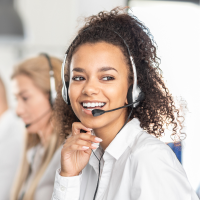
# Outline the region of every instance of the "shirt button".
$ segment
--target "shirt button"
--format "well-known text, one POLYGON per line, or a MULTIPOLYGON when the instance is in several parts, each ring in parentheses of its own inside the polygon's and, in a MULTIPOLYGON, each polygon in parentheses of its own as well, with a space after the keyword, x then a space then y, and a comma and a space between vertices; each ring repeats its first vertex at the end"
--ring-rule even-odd
POLYGON ((64 186, 60 186, 60 190, 63 191, 65 191, 65 187, 64 186))

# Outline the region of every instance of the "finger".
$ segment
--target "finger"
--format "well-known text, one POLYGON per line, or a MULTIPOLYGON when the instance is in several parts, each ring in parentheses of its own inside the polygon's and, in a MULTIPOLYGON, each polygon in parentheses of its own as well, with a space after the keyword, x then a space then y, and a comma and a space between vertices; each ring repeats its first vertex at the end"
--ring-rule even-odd
POLYGON ((97 137, 94 135, 92 135, 87 133, 83 133, 76 136, 77 141, 79 139, 92 142, 97 143, 99 143, 103 141, 102 139, 97 137))
POLYGON ((93 135, 92 132, 94 130, 90 129, 92 130, 86 132, 86 134, 93 135))
POLYGON ((78 122, 74 122, 72 125, 72 135, 76 135, 80 134, 80 130, 83 130, 87 132, 91 131, 92 129, 85 127, 82 123, 78 122))
POLYGON ((87 146, 77 145, 78 144, 73 144, 72 146, 71 144, 70 150, 74 151, 78 151, 83 150, 83 151, 93 149, 99 148, 97 147, 92 146, 91 148, 87 146))
POLYGON ((88 149, 88 148, 93 149, 97 149, 99 146, 99 144, 97 143, 92 143, 84 140, 78 139, 80 140, 77 140, 75 144, 78 144, 76 145, 82 146, 83 149, 88 149), (84 147, 88 147, 86 148, 84 147))

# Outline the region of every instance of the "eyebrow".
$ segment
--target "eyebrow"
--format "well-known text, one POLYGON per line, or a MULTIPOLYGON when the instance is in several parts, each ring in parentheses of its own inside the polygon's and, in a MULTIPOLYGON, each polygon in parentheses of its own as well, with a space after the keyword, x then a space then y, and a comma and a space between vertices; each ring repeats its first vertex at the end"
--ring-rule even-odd
POLYGON ((26 90, 21 91, 18 95, 21 96, 24 94, 25 94, 29 91, 26 90))
MULTIPOLYGON (((102 68, 98 69, 98 72, 103 72, 111 70, 116 70, 114 71, 118 72, 115 68, 107 66, 105 67, 100 67, 102 68)), ((85 72, 86 71, 82 68, 75 68, 71 71, 81 72, 85 72)))
POLYGON ((115 68, 107 66, 108 67, 101 67, 99 70, 98 68, 98 72, 102 72, 112 70, 116 70, 114 71, 118 72, 115 68))
POLYGON ((86 71, 82 68, 75 68, 71 71, 81 72, 85 72, 86 71))

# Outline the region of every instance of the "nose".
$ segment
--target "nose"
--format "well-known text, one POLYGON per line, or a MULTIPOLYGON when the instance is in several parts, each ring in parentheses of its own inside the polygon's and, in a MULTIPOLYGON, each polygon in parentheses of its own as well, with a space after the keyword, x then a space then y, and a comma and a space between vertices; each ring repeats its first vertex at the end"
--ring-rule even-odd
POLYGON ((82 92, 82 94, 89 96, 97 95, 100 91, 99 85, 98 84, 96 80, 94 79, 89 79, 84 85, 82 92))
POLYGON ((20 117, 24 114, 25 110, 23 104, 21 100, 18 100, 17 102, 16 109, 15 110, 17 115, 20 117))

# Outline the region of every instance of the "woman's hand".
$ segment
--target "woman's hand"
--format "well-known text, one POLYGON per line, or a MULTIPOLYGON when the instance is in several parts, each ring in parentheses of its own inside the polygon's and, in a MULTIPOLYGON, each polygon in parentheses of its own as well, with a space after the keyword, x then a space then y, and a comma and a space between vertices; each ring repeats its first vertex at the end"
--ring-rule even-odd
POLYGON ((96 137, 96 136, 91 135, 91 129, 87 128, 84 126, 79 122, 75 122, 72 126, 72 136, 67 139, 65 143, 61 152, 61 170, 60 175, 66 177, 75 176, 79 175, 79 174, 87 164, 89 160, 91 153, 91 149, 95 149, 99 146, 95 144, 92 143, 98 143, 102 141, 101 139, 96 137), (82 130, 86 131, 86 133, 80 133, 81 129, 82 130))

